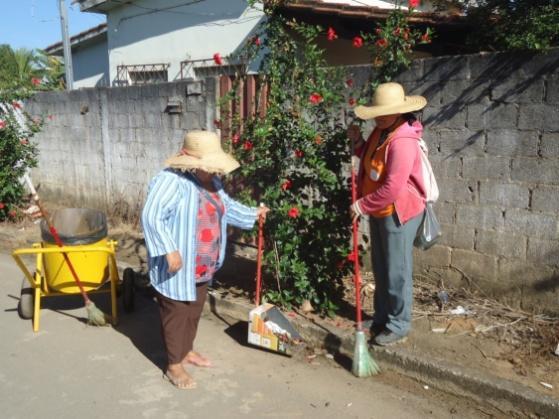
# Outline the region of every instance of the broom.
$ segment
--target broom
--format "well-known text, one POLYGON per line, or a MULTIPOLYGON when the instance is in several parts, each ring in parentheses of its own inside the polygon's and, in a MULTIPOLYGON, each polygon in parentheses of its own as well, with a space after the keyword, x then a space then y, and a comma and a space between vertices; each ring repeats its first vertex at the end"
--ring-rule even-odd
MULTIPOLYGON (((67 254, 63 252, 62 254, 75 281, 78 286, 83 297, 88 319, 88 324, 98 326, 103 326, 107 325, 108 316, 95 306, 95 305, 89 298, 83 287, 83 286, 67 254)), ((26 172, 24 179, 28 186, 32 194, 32 197, 39 209, 42 216, 46 222, 50 232, 54 238, 55 242, 59 247, 63 247, 63 244, 59 236, 57 231, 49 219, 49 216, 42 204, 30 178, 26 172)))
MULTIPOLYGON (((358 377, 366 377, 378 374, 381 370, 369 352, 365 334, 363 330, 362 320, 361 297, 361 279, 359 262, 358 235, 358 218, 356 217, 352 220, 353 238, 353 253, 354 275, 354 280, 356 296, 356 329, 354 353, 352 367, 352 373, 358 377)), ((353 141, 351 141, 351 153, 352 157, 351 164, 351 185, 352 203, 356 202, 357 198, 356 175, 353 160, 354 148, 353 141)))

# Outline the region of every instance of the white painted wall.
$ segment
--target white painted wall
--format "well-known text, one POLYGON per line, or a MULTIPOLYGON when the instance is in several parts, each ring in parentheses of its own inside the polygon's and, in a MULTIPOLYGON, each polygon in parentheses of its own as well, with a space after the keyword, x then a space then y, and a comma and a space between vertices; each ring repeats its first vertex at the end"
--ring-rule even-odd
MULTIPOLYGON (((153 0, 139 0, 131 4, 108 11, 107 21, 108 25, 110 80, 112 85, 116 85, 117 65, 128 65, 162 63, 171 63, 168 72, 169 81, 180 78, 180 62, 187 59, 211 59, 214 53, 218 52, 224 57, 235 51, 251 36, 253 31, 264 15, 261 11, 250 8, 245 0, 208 0, 184 6, 185 0, 168 0, 164 2, 153 0), (166 8, 167 12, 148 10, 166 8), (177 4, 182 6, 170 9, 177 4)), ((192 72, 188 76, 195 76, 192 72)))
POLYGON ((72 50, 72 59, 74 74, 74 88, 96 87, 109 86, 109 68, 108 43, 105 38, 94 44, 85 46, 82 48, 76 48, 72 50))

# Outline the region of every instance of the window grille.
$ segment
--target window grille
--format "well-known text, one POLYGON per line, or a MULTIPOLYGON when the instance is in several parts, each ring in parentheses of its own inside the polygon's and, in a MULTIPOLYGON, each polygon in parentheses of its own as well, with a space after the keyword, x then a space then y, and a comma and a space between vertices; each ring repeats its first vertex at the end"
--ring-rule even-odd
POLYGON ((168 81, 168 69, 171 64, 159 63, 157 64, 129 65, 121 65, 117 67, 117 73, 116 84, 120 86, 135 85, 141 85, 159 83, 168 81))

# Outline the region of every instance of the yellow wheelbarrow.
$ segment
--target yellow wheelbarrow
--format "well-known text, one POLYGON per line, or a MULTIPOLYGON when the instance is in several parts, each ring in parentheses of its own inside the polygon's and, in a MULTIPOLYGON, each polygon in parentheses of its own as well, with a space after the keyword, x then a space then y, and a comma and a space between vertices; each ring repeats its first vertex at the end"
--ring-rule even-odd
POLYGON ((39 331, 41 301, 42 297, 78 294, 80 291, 62 255, 66 253, 81 281, 85 291, 89 293, 111 293, 112 325, 118 322, 117 303, 117 292, 119 285, 124 288, 123 293, 124 307, 126 311, 132 311, 134 303, 134 289, 133 278, 129 275, 120 285, 115 255, 117 242, 107 239, 107 224, 105 214, 97 210, 78 208, 69 208, 56 211, 52 214, 52 222, 56 227, 64 246, 57 246, 45 221, 41 221, 41 243, 34 243, 31 248, 17 249, 11 254, 25 276, 22 283, 20 300, 18 304, 18 314, 25 319, 33 318, 33 331, 39 331), (26 255, 34 255, 36 262, 35 271, 31 273, 21 257, 26 255), (109 287, 103 287, 107 282, 111 283, 109 287))

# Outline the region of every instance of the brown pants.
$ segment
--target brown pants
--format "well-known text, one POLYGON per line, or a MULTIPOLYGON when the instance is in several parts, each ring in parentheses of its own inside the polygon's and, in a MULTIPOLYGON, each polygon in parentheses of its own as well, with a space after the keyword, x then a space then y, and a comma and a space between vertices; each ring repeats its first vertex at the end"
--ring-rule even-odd
POLYGON ((207 294, 208 283, 206 282, 196 286, 197 294, 197 300, 192 302, 172 300, 158 293, 157 294, 162 327, 162 334, 168 357, 168 364, 179 364, 184 358, 193 348, 193 342, 196 336, 198 325, 207 294))

